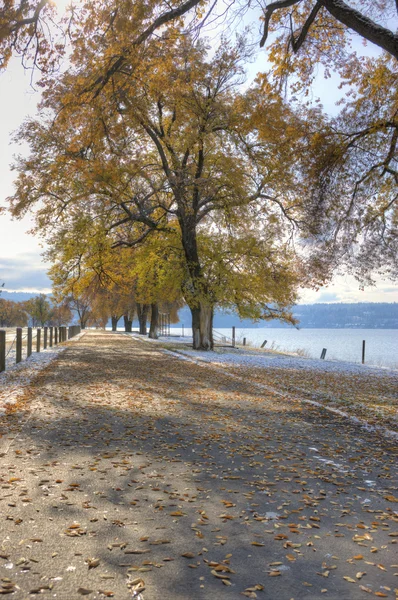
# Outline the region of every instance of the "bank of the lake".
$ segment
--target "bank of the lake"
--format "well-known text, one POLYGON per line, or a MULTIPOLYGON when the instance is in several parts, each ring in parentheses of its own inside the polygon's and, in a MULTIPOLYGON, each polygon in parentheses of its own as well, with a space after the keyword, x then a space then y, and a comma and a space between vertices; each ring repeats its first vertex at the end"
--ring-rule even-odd
MULTIPOLYGON (((398 330, 390 329, 312 329, 246 328, 236 328, 236 341, 242 343, 245 336, 248 344, 258 348, 267 339, 266 349, 272 347, 277 350, 303 353, 310 358, 320 358, 323 347, 327 349, 326 359, 346 361, 360 363, 362 358, 362 341, 366 340, 366 349, 365 362, 369 365, 398 369, 398 330)), ((231 337, 233 331, 229 329, 216 329, 219 334, 231 337)), ((170 328, 172 333, 181 334, 182 330, 179 326, 170 328)), ((183 332, 187 335, 191 334, 189 328, 185 327, 183 332)))

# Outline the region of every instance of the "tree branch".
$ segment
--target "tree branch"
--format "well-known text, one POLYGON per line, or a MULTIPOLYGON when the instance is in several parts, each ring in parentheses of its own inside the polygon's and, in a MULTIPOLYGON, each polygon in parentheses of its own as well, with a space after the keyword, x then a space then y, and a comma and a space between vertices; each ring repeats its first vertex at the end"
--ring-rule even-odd
POLYGON ((152 24, 138 36, 136 38, 132 43, 129 49, 114 62, 107 70, 105 74, 97 78, 97 80, 87 89, 84 91, 88 92, 97 89, 93 97, 96 98, 109 81, 114 74, 119 71, 126 61, 133 48, 139 46, 145 41, 159 28, 169 22, 182 16, 192 8, 199 4, 201 0, 188 0, 180 6, 164 13, 154 20, 152 24))
POLYGON ((342 0, 321 0, 323 5, 337 20, 356 32, 366 39, 380 47, 396 58, 398 60, 398 35, 387 29, 379 25, 366 16, 347 4, 342 0))
POLYGON ((317 0, 317 1, 302 28, 298 37, 295 40, 293 30, 291 36, 291 42, 294 53, 297 53, 300 48, 305 40, 307 36, 308 32, 316 17, 319 11, 322 7, 322 3, 321 0, 317 0))
POLYGON ((267 6, 264 15, 264 32, 262 37, 260 41, 260 47, 263 47, 267 39, 269 30, 269 23, 272 16, 273 12, 280 9, 289 7, 299 3, 302 0, 278 0, 272 3, 267 6))

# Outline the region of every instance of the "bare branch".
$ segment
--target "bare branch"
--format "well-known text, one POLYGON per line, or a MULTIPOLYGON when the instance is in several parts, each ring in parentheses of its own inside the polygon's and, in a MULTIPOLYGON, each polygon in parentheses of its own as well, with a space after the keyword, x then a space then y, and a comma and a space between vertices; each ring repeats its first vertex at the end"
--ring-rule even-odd
POLYGON ((292 6, 299 3, 302 0, 278 0, 272 3, 267 6, 264 15, 264 32, 260 42, 260 47, 263 47, 267 39, 269 30, 269 23, 271 18, 274 11, 292 6))
POLYGON ((300 48, 305 40, 309 30, 315 19, 319 11, 322 7, 322 3, 321 0, 318 0, 314 6, 312 10, 300 32, 299 36, 295 40, 293 30, 291 36, 291 44, 294 52, 297 53, 300 48))

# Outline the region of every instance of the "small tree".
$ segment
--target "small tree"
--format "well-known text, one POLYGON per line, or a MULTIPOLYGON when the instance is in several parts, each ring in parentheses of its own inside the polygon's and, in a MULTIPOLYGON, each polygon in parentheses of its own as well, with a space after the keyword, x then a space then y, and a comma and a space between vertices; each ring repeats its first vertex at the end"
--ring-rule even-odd
POLYGON ((0 327, 24 327, 27 325, 28 319, 26 312, 24 308, 23 304, 9 300, 5 300, 4 298, 0 298, 0 327))
POLYGON ((31 318, 32 326, 39 326, 43 327, 48 323, 51 318, 51 314, 52 310, 51 304, 44 293, 37 296, 28 300, 23 303, 24 308, 30 317, 31 318))
POLYGON ((65 326, 69 324, 72 320, 73 316, 69 305, 67 302, 63 302, 52 307, 49 325, 56 326, 65 326))

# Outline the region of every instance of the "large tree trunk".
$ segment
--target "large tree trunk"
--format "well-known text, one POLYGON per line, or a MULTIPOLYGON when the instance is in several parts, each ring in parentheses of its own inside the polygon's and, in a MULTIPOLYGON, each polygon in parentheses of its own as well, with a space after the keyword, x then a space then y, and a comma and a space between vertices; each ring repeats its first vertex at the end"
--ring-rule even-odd
POLYGON ((119 319, 120 318, 114 315, 112 317, 111 315, 112 331, 117 331, 117 324, 119 319))
POLYGON ((200 322, 201 342, 201 347, 207 350, 213 350, 213 318, 214 310, 212 305, 201 302, 200 322))
POLYGON ((213 346, 212 326, 213 322, 213 306, 211 302, 206 299, 207 294, 206 283, 203 278, 202 268, 199 259, 197 244, 195 215, 187 214, 181 214, 179 219, 182 235, 182 243, 186 260, 189 275, 189 279, 186 286, 187 290, 187 302, 191 310, 192 318, 193 349, 202 350, 211 350, 213 346))
POLYGON ((213 337, 212 333, 213 325, 213 308, 211 305, 201 302, 198 306, 191 308, 192 324, 193 348, 199 350, 213 350, 213 337))
POLYGON ((132 332, 132 318, 128 318, 131 316, 126 314, 127 315, 123 315, 124 322, 125 332, 132 332))
POLYGON ((155 304, 151 304, 151 317, 149 334, 149 338, 154 339, 158 339, 158 327, 159 311, 159 307, 157 303, 153 303, 155 304))
POLYGON ((139 322, 139 334, 143 335, 147 335, 147 318, 149 307, 150 306, 146 304, 136 303, 137 313, 138 318, 139 322))

